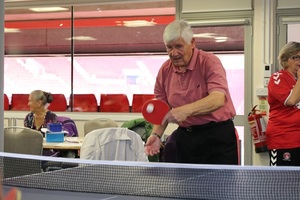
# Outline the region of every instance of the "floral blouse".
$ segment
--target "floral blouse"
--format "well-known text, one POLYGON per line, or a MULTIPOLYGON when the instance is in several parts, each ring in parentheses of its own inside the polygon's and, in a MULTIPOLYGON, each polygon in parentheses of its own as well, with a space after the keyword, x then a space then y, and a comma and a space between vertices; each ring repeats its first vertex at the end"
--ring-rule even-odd
POLYGON ((24 126, 26 127, 40 131, 41 131, 41 128, 46 128, 48 123, 56 123, 57 121, 57 115, 51 111, 48 110, 45 116, 43 125, 38 129, 35 127, 34 120, 34 113, 32 112, 28 113, 24 120, 24 126))

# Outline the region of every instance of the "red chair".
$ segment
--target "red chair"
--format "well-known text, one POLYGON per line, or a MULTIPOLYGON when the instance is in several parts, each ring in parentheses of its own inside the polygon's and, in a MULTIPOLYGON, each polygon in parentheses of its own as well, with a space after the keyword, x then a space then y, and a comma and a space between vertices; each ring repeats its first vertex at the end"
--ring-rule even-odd
POLYGON ((73 106, 73 111, 78 112, 98 112, 98 105, 97 100, 94 94, 73 94, 73 99, 71 95, 70 98, 70 106, 74 105, 73 106), (73 105, 72 100, 74 100, 74 104, 73 105))
POLYGON ((4 110, 9 110, 9 100, 7 95, 5 93, 4 95, 4 110))
POLYGON ((67 109, 67 102, 64 94, 52 94, 53 98, 53 100, 50 104, 48 108, 49 110, 54 111, 66 111, 67 109))
POLYGON ((132 104, 131 111, 132 112, 142 112, 142 109, 143 105, 147 100, 155 98, 155 95, 153 94, 133 94, 132 104))
POLYGON ((126 94, 101 94, 100 99, 100 112, 129 112, 129 102, 128 98, 126 94))
POLYGON ((24 111, 29 111, 30 109, 28 105, 29 98, 29 94, 12 94, 11 101, 11 110, 24 111))

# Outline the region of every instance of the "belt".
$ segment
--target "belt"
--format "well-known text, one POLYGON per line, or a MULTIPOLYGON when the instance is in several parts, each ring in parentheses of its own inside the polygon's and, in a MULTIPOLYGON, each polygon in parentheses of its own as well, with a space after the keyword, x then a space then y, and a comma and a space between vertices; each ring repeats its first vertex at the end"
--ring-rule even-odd
POLYGON ((217 127, 227 124, 231 123, 233 119, 227 119, 229 120, 219 122, 215 122, 213 121, 206 124, 200 125, 195 125, 187 127, 180 127, 178 128, 183 129, 189 132, 193 132, 193 131, 206 129, 210 128, 217 127))

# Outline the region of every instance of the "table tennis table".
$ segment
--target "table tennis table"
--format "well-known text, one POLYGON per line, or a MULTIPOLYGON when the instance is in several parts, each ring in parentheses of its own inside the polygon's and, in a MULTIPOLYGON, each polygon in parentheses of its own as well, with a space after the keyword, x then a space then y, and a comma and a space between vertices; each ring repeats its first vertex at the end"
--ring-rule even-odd
MULTIPOLYGON (((22 199, 20 200, 170 200, 170 198, 148 197, 125 195, 102 194, 93 193, 77 192, 54 190, 39 189, 19 187, 18 188, 22 193, 22 199)), ((12 187, 6 186, 2 187, 5 195, 11 188, 12 187)), ((180 199, 176 199, 174 200, 178 200, 180 199)))
POLYGON ((65 169, 19 176, 3 179, 3 183, 5 191, 12 187, 16 187, 22 190, 23 196, 22 200, 49 199, 64 199, 68 200, 85 199, 89 200, 94 199, 133 199, 131 200, 139 199, 203 199, 207 200, 226 199, 234 200, 255 199, 271 200, 282 199, 300 199, 300 167, 275 167, 253 166, 206 165, 165 163, 154 163, 122 161, 101 161, 60 158, 59 160, 66 162, 78 162, 78 166, 65 169))

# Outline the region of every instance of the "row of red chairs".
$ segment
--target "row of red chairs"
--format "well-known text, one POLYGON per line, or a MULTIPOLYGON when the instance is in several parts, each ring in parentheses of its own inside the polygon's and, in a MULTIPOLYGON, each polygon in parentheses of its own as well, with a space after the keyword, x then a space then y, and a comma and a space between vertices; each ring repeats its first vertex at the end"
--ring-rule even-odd
MULTIPOLYGON (((132 106, 130 107, 127 95, 125 94, 100 94, 100 106, 98 106, 96 98, 94 94, 73 94, 73 96, 70 96, 70 100, 69 107, 64 94, 53 94, 53 100, 47 109, 54 111, 71 111, 71 107, 76 112, 141 112, 144 102, 155 97, 153 94, 133 94, 132 106)), ((6 94, 4 94, 4 110, 25 111, 29 111, 28 100, 29 94, 12 94, 11 98, 11 102, 9 105, 9 100, 6 94)))

